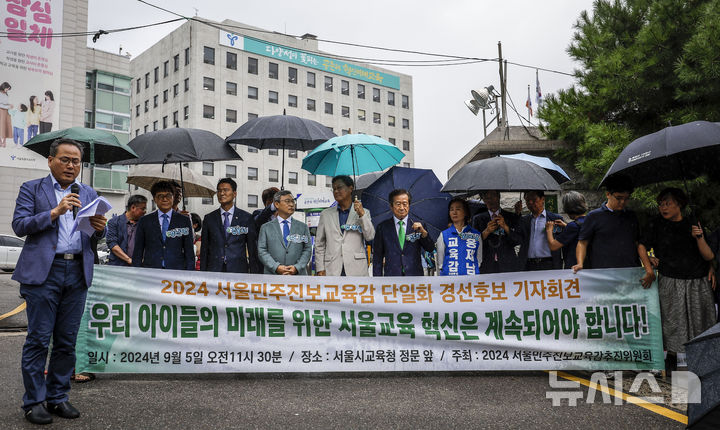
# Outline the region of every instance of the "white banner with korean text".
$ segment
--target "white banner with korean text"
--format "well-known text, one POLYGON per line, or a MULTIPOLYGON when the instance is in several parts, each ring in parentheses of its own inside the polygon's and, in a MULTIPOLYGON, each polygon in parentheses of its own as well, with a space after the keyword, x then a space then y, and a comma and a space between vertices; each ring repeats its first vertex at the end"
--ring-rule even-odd
POLYGON ((584 270, 575 275, 570 271, 523 272, 461 277, 404 277, 390 278, 301 277, 161 270, 96 265, 93 284, 89 291, 77 344, 77 371, 149 373, 398 371, 663 369, 664 365, 659 305, 656 284, 646 290, 639 285, 642 269, 584 270))

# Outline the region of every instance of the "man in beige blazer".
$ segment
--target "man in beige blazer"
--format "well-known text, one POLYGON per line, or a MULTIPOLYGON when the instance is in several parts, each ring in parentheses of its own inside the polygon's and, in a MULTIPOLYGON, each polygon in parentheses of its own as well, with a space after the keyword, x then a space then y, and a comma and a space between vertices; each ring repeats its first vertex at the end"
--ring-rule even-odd
POLYGON ((365 242, 374 239, 375 231, 371 221, 370 211, 363 208, 359 200, 352 201, 352 193, 354 189, 354 183, 351 177, 342 175, 334 177, 332 181, 333 195, 338 204, 321 212, 316 234, 315 247, 315 262, 318 276, 368 276, 368 266, 365 242))

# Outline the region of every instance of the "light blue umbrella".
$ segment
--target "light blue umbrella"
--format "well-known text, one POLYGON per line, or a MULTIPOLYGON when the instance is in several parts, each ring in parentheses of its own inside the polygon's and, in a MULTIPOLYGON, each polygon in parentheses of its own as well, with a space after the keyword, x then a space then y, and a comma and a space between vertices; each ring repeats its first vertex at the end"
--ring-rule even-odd
POLYGON ((524 153, 516 153, 518 154, 500 155, 500 157, 516 159, 531 162, 543 168, 560 184, 572 180, 569 176, 560 166, 556 164, 550 159, 546 157, 540 157, 531 155, 524 153))
POLYGON ((357 134, 349 134, 332 138, 316 148, 303 159, 302 168, 312 174, 329 176, 346 175, 360 175, 366 173, 380 171, 399 163, 405 155, 402 150, 382 139, 373 135, 357 134))

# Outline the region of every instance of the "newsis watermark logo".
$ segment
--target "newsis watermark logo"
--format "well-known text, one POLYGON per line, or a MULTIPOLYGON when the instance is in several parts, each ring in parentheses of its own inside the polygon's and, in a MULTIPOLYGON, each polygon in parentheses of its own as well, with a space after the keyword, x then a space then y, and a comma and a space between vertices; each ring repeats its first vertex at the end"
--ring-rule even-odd
MULTIPOLYGON (((665 404, 665 398, 664 393, 654 375, 648 371, 639 373, 618 371, 611 372, 612 377, 608 377, 607 372, 593 372, 590 378, 590 386, 587 393, 587 398, 583 399, 583 393, 580 382, 572 380, 558 379, 557 371, 549 371, 549 385, 553 390, 546 391, 546 398, 552 400, 552 406, 563 406, 566 400, 567 406, 577 406, 577 401, 584 401, 589 404, 595 403, 598 393, 600 394, 600 402, 604 404, 612 404, 615 397, 614 405, 623 405, 623 397, 619 395, 611 396, 610 390, 623 391, 623 376, 633 375, 634 379, 627 393, 649 403, 658 404, 665 404), (647 384, 652 396, 639 396, 643 384, 647 384), (612 386, 607 382, 610 378, 613 382, 612 386)), ((688 371, 674 371, 671 375, 671 403, 678 404, 701 403, 701 382, 697 375, 688 371)), ((645 388, 644 393, 649 392, 645 388)))

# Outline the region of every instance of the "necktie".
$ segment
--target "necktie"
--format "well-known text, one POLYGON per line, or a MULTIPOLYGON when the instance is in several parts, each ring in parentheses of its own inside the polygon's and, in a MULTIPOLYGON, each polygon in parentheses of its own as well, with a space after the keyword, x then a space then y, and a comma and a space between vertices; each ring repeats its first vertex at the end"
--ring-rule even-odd
POLYGON ((166 213, 161 216, 162 218, 162 228, 161 233, 163 242, 165 242, 166 238, 166 234, 168 230, 169 224, 169 217, 166 213))
POLYGON ((285 221, 282 221, 283 227, 283 237, 285 246, 289 245, 288 244, 288 237, 290 233, 289 223, 287 220, 283 220, 285 221))
POLYGON ((228 212, 226 212, 222 214, 224 218, 223 227, 226 240, 227 239, 229 235, 228 229, 230 226, 229 217, 230 213, 228 212))
POLYGON ((404 246, 406 234, 403 221, 402 220, 398 222, 399 226, 398 233, 399 243, 401 250, 405 247, 404 246))

